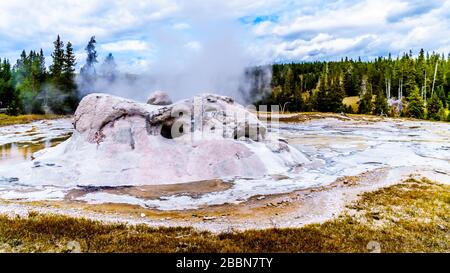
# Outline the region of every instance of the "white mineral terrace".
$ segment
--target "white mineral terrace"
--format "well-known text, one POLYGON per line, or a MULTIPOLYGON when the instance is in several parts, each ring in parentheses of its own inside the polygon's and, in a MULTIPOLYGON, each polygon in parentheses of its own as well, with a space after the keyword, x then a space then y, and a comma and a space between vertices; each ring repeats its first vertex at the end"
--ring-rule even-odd
MULTIPOLYGON (((180 193, 152 198, 140 198, 136 196, 100 191, 94 191, 78 196, 76 200, 92 203, 123 203, 164 210, 176 210, 191 209, 212 205, 242 202, 253 196, 286 193, 301 189, 329 184, 341 177, 355 175, 382 168, 391 174, 390 179, 400 179, 400 175, 420 173, 445 183, 450 183, 450 123, 386 119, 378 122, 370 122, 359 119, 344 121, 332 118, 319 119, 301 123, 280 123, 276 129, 267 130, 257 129, 255 135, 245 134, 245 128, 256 124, 262 128, 267 127, 255 119, 247 123, 230 125, 231 131, 195 139, 186 134, 176 137, 163 133, 163 127, 176 121, 165 116, 170 106, 156 106, 136 103, 109 96, 96 95, 85 109, 77 110, 74 130, 70 119, 55 120, 0 128, 0 199, 25 200, 62 200, 72 189, 82 189, 88 186, 99 187, 135 186, 171 184, 214 179, 220 179, 230 186, 225 189, 193 195, 180 193), (29 150, 25 156, 23 151, 34 145, 44 148, 31 158, 29 150), (52 139, 63 139, 73 132, 73 136, 56 146, 52 139), (242 135, 235 136, 244 125, 242 135), (127 115, 120 109, 127 109, 127 115), (280 141, 278 137, 288 142, 280 141)), ((229 107, 234 111, 246 111, 241 106, 222 97, 211 96, 206 105, 217 106, 210 113, 229 107)), ((223 116, 210 115, 202 120, 208 128, 221 126, 223 116)), ((194 131, 185 120, 181 120, 185 131, 194 131)))

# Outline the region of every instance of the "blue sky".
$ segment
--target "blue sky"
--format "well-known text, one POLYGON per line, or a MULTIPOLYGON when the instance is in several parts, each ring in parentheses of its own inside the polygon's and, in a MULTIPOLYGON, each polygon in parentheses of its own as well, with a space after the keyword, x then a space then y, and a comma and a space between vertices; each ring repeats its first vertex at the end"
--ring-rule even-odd
POLYGON ((46 55, 50 55, 56 35, 60 34, 65 42, 69 40, 74 44, 79 66, 84 63, 84 46, 92 34, 97 37, 100 62, 111 51, 122 69, 135 72, 145 70, 156 71, 160 69, 181 69, 187 63, 209 61, 220 63, 235 62, 246 64, 257 64, 274 62, 326 60, 339 59, 344 56, 372 58, 390 53, 396 54, 411 49, 416 52, 422 47, 429 51, 450 52, 450 1, 371 0, 361 1, 323 1, 319 0, 291 1, 268 0, 252 1, 245 0, 203 1, 198 0, 184 1, 154 0, 150 1, 116 0, 111 1, 89 0, 46 0, 36 1, 30 0, 12 1, 0 0, 0 57, 16 60, 22 49, 29 50, 43 48, 46 55))

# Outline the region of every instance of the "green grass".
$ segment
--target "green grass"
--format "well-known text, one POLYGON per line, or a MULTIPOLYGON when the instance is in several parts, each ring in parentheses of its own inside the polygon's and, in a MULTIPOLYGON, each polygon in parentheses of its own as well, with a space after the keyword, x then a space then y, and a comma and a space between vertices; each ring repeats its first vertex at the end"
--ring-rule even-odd
POLYGON ((11 125, 28 123, 40 120, 51 119, 63 118, 67 116, 50 114, 42 115, 33 114, 27 115, 10 116, 5 114, 0 114, 0 126, 4 126, 11 125))
POLYGON ((216 234, 197 231, 190 228, 151 228, 147 226, 133 226, 105 224, 95 221, 60 216, 31 213, 27 218, 10 218, 0 215, 0 250, 7 252, 69 252, 68 242, 75 241, 79 243, 83 252, 368 252, 367 244, 373 240, 380 245, 382 252, 450 252, 450 186, 437 184, 425 179, 421 181, 410 179, 403 183, 362 195, 358 201, 348 206, 348 211, 335 219, 321 224, 315 224, 293 229, 270 229, 216 234))

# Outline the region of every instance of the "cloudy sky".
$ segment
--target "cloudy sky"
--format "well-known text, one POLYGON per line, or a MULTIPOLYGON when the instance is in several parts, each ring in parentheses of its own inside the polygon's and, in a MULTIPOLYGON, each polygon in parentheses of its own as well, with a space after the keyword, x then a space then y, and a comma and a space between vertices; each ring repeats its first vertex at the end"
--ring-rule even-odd
POLYGON ((295 1, 263 0, 256 1, 244 0, 203 1, 197 0, 182 1, 156 0, 147 1, 129 0, 102 1, 98 0, 26 0, 14 1, 0 0, 0 56, 16 60, 22 49, 29 50, 43 48, 46 55, 50 55, 56 35, 60 34, 64 41, 70 40, 74 45, 80 65, 84 63, 84 47, 90 36, 96 35, 100 62, 110 51, 114 55, 121 68, 132 71, 155 70, 165 66, 175 68, 189 62, 196 62, 199 66, 205 61, 215 62, 233 67, 234 63, 257 64, 273 62, 339 59, 344 56, 370 58, 391 52, 395 55, 410 49, 416 52, 422 47, 429 51, 450 52, 450 1, 381 0, 349 1, 340 0, 332 1, 313 0, 295 1))

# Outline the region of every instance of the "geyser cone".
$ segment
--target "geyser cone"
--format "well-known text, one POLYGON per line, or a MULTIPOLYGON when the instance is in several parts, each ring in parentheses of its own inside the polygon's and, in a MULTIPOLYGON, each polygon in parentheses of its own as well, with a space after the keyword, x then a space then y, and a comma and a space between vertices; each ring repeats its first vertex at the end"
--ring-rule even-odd
POLYGON ((255 115, 229 97, 207 94, 170 105, 161 106, 145 104, 106 94, 90 94, 82 100, 75 114, 74 121, 75 132, 70 139, 56 147, 46 150, 37 156, 35 161, 42 163, 40 168, 33 169, 33 176, 46 175, 46 183, 70 185, 142 185, 167 184, 223 178, 240 177, 257 177, 286 171, 290 167, 304 163, 308 160, 295 149, 273 137, 255 115))

